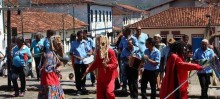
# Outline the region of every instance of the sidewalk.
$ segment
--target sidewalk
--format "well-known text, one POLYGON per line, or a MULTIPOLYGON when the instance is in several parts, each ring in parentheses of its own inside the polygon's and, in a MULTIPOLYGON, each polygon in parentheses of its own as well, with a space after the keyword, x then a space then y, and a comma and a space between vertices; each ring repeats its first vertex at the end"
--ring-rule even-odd
MULTIPOLYGON (((75 85, 74 81, 72 81, 68 80, 68 75, 73 71, 72 67, 68 66, 64 66, 62 70, 63 79, 61 81, 62 86, 64 90, 66 98, 69 99, 86 99, 93 98, 93 99, 97 96, 95 95, 96 91, 96 87, 91 86, 91 81, 89 80, 86 81, 86 87, 88 91, 89 94, 78 96, 75 95, 76 91, 75 85)), ((26 94, 24 98, 14 98, 17 99, 36 99, 37 97, 38 92, 37 92, 40 82, 35 79, 27 79, 27 90, 26 94)), ((201 91, 197 75, 196 75, 191 78, 191 83, 188 89, 189 93, 189 98, 199 98, 201 93, 201 91)), ((8 91, 7 88, 7 78, 0 77, 1 82, 0 83, 0 99, 11 98, 11 96, 13 93, 13 91, 8 91)), ((210 86, 208 93, 208 94, 210 98, 208 99, 220 99, 220 87, 218 83, 218 86, 210 86)), ((124 96, 120 93, 120 89, 116 91, 116 98, 119 99, 130 99, 130 97, 128 96, 124 96)), ((150 88, 148 88, 147 91, 148 94, 150 94, 150 88)), ((141 93, 140 88, 139 90, 139 98, 141 98, 140 92, 141 93)), ((159 91, 157 91, 157 96, 159 96, 159 91)), ((140 87, 140 85, 138 86, 140 87)))

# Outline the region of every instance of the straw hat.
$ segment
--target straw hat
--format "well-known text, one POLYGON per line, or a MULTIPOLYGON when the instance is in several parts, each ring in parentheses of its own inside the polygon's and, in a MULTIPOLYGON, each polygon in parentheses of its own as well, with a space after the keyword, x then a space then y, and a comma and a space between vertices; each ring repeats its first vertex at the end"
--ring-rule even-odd
POLYGON ((169 45, 170 44, 172 44, 176 41, 174 40, 176 39, 172 38, 167 41, 169 45))

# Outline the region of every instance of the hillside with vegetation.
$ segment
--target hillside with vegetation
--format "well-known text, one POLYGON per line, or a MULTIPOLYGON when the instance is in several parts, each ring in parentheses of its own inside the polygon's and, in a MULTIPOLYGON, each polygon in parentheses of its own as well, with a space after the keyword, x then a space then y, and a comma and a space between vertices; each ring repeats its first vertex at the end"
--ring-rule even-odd
POLYGON ((94 1, 107 4, 124 4, 133 6, 140 9, 144 10, 148 8, 156 5, 162 2, 164 2, 167 0, 94 0, 94 1))

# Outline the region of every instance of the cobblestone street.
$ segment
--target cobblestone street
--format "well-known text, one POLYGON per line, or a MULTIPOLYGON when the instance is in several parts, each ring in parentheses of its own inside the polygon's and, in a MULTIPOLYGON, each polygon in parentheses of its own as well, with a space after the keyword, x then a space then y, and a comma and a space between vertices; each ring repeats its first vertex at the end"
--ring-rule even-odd
MULTIPOLYGON (((66 99, 94 99, 96 98, 96 94, 95 93, 96 87, 92 86, 91 85, 91 81, 89 80, 86 81, 86 87, 88 91, 88 94, 77 96, 76 95, 76 90, 74 81, 70 81, 68 78, 69 73, 73 72, 72 67, 68 66, 63 67, 62 70, 63 79, 61 81, 62 86, 64 90, 66 99)), ((39 85, 40 82, 35 79, 27 78, 27 89, 25 97, 12 98, 11 95, 15 92, 11 91, 8 91, 7 88, 7 78, 0 77, 1 80, 0 85, 0 99, 22 99, 36 99, 37 97, 38 92, 37 92, 39 85)), ((198 79, 196 75, 195 75, 191 78, 190 82, 191 82, 189 89, 189 97, 192 98, 199 98, 200 94, 200 87, 198 79)), ((210 86, 208 94, 209 94, 210 98, 211 99, 219 99, 220 97, 220 86, 210 86)), ((122 95, 120 89, 118 90, 116 90, 116 98, 119 99, 129 99, 131 98, 127 95, 122 95)), ((147 89, 147 94, 150 94, 150 88, 147 89)), ((139 89, 139 98, 141 99, 140 92, 140 88, 139 89)), ((159 91, 157 91, 157 96, 159 93, 159 91)), ((139 86, 140 87, 140 84, 139 86)))

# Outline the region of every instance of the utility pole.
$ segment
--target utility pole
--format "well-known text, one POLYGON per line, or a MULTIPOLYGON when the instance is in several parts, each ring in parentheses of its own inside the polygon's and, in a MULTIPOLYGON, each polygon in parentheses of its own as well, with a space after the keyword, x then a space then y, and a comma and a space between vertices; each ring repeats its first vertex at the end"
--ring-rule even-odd
POLYGON ((65 26, 63 25, 65 25, 64 21, 65 23, 64 17, 65 19, 65 15, 62 15, 63 27, 63 47, 64 45, 64 41, 65 37, 64 36, 65 32, 64 34, 65 30, 65 26))
POLYGON ((73 3, 73 32, 75 35, 75 12, 74 9, 75 11, 74 5, 73 3))
POLYGON ((7 65, 8 79, 8 88, 10 91, 11 87, 11 81, 9 77, 9 75, 11 64, 12 63, 11 60, 11 12, 10 7, 7 11, 7 52, 6 50, 7 58, 7 65))

